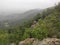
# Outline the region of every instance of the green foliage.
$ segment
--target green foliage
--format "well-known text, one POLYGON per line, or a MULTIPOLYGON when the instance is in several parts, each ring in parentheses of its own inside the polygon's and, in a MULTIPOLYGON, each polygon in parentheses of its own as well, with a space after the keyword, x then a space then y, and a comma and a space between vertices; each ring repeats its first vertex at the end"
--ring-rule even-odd
POLYGON ((6 33, 4 34, 0 34, 0 45, 7 45, 9 43, 8 38, 8 34, 6 33))
POLYGON ((31 30, 30 29, 26 29, 23 36, 23 39, 30 38, 31 32, 31 30))
POLYGON ((41 20, 37 23, 39 24, 35 24, 37 25, 32 29, 26 29, 26 30, 24 34, 24 39, 29 38, 37 38, 41 40, 44 38, 46 38, 48 35, 48 30, 45 23, 43 23, 45 22, 41 20))
POLYGON ((41 40, 42 39, 47 37, 48 35, 48 30, 44 21, 40 19, 38 23, 37 25, 36 23, 36 25, 32 31, 32 34, 34 38, 37 38, 41 40))

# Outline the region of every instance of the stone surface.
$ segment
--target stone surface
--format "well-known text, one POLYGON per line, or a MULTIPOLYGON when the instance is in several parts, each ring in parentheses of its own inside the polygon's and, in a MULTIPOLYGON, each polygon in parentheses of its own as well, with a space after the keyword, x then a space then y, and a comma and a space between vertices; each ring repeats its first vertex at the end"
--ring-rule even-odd
POLYGON ((26 40, 19 42, 19 45, 60 45, 60 39, 54 38, 48 38, 41 41, 37 40, 39 39, 31 38, 27 38, 26 40))

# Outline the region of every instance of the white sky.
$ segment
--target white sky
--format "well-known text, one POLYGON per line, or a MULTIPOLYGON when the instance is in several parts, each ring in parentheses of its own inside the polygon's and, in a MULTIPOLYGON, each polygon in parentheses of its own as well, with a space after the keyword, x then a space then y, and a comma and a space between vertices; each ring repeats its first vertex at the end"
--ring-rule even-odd
POLYGON ((0 0, 0 11, 9 10, 28 10, 30 9, 41 8, 39 9, 43 8, 41 9, 53 6, 55 3, 60 2, 60 0, 0 0))

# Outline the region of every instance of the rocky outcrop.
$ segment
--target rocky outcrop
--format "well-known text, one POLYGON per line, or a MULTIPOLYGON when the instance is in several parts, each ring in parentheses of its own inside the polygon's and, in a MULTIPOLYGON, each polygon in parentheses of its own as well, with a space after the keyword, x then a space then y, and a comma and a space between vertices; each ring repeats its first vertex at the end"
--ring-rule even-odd
POLYGON ((41 41, 37 39, 33 38, 27 38, 26 40, 19 42, 19 45, 60 45, 60 39, 54 38, 48 38, 41 41))
POLYGON ((60 45, 60 39, 52 38, 49 38, 45 39, 42 41, 41 42, 39 45, 60 45))
POLYGON ((31 38, 27 38, 26 40, 19 42, 19 45, 32 45, 32 44, 35 39, 33 38, 29 39, 31 38))

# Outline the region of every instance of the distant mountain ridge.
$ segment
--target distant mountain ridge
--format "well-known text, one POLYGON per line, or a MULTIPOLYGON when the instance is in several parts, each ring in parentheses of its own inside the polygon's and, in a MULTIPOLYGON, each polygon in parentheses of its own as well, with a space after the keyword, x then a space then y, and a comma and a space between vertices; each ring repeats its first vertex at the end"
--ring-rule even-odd
POLYGON ((24 22, 26 20, 30 20, 31 19, 39 13, 42 11, 39 9, 33 9, 28 11, 27 11, 23 13, 17 13, 5 16, 0 16, 1 18, 0 17, 0 22, 4 22, 1 24, 5 23, 16 24, 16 22, 21 23, 19 22, 24 22))

